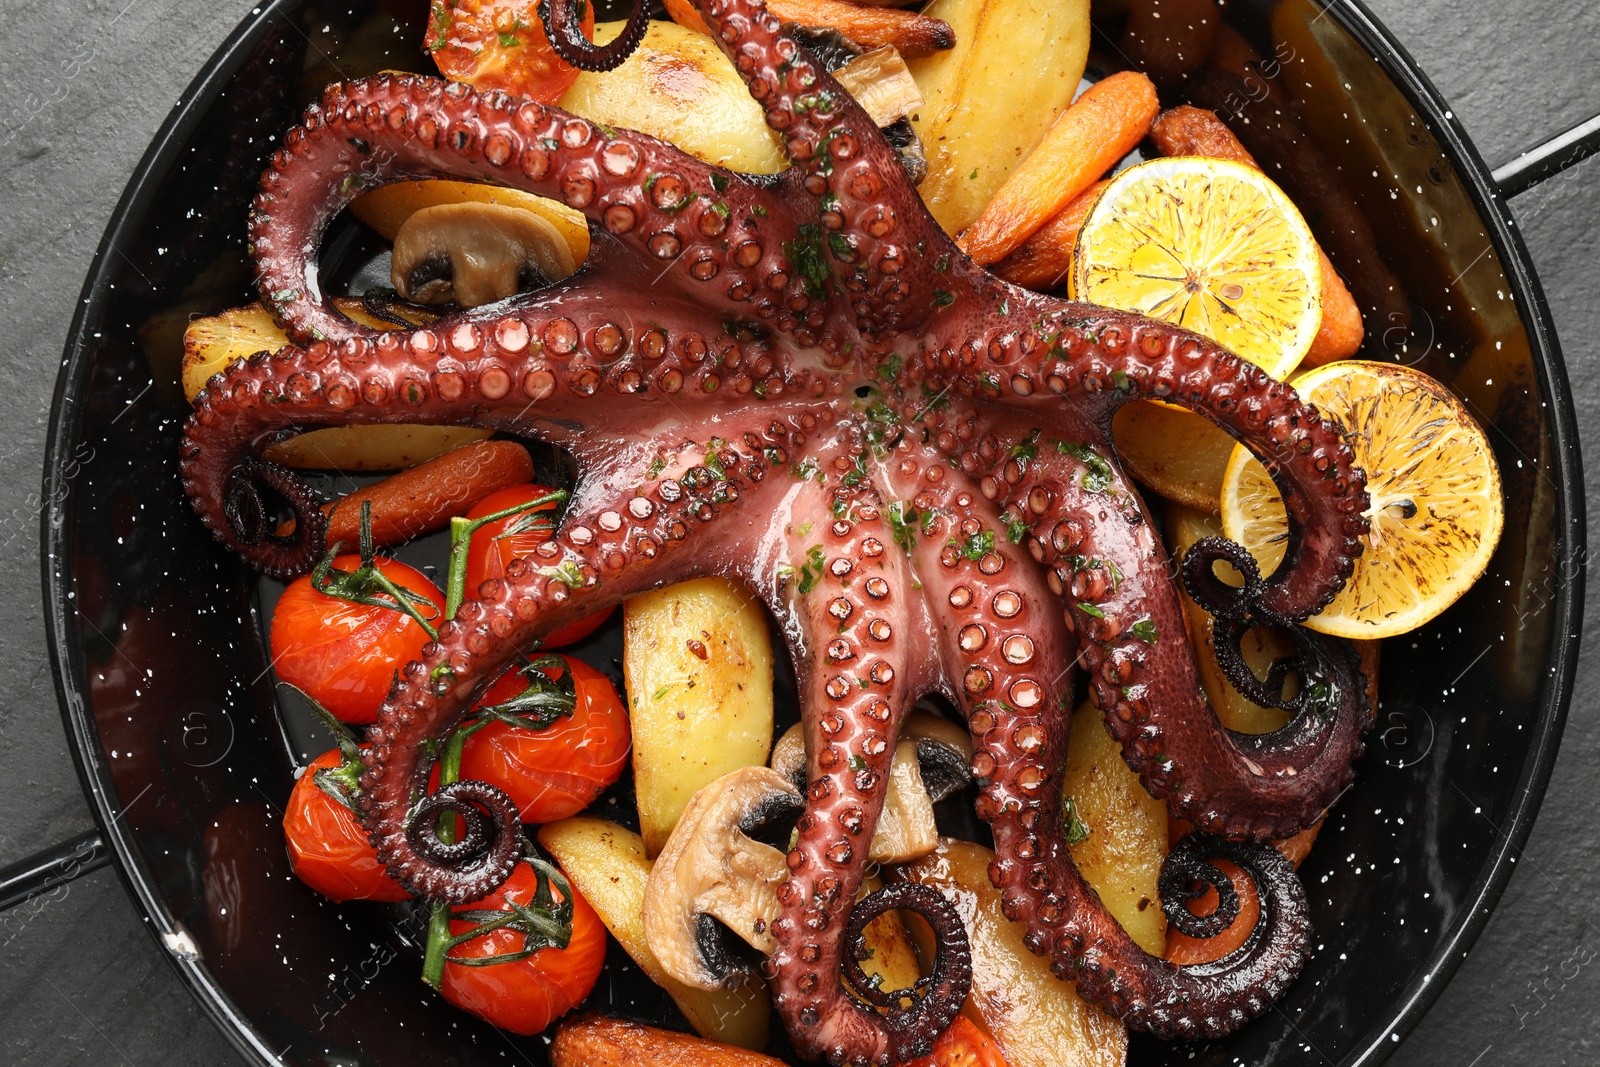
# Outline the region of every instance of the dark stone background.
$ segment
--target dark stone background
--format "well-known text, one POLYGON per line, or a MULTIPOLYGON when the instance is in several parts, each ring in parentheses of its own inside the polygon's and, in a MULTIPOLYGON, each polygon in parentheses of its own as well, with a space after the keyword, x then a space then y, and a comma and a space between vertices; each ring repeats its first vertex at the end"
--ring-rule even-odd
MULTIPOLYGON (((14 617, 0 633, 0 866, 92 826, 67 750, 45 654, 37 539, 43 439, 65 333, 91 257, 126 180, 173 102, 250 5, 244 0, 0 0, 0 488, 0 596, 14 617)), ((1600 652, 1590 645, 1581 661, 1569 724, 1544 808, 1509 888, 1480 941, 1436 1006, 1393 1057, 1402 1067, 1589 1066, 1600 1062, 1600 935, 1588 894, 1600 883, 1600 707, 1600 652)), ((109 868, 74 882, 65 896, 23 921, 0 925, 0 1064, 232 1065, 240 1061, 179 984, 109 868)), ((1587 3, 1546 0, 1368 0, 1447 97, 1491 166, 1600 110, 1600 10, 1587 3)), ((1570 367, 1592 485, 1600 476, 1594 433, 1600 429, 1600 375, 1588 372, 1600 326, 1600 161, 1593 161, 1516 199, 1513 208, 1544 282, 1570 367)))

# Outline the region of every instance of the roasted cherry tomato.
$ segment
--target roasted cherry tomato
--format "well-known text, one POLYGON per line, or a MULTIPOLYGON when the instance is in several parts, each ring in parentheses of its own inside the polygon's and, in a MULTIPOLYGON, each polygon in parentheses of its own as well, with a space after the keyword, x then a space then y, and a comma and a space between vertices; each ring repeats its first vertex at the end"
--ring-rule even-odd
MULTIPOLYGON (((566 948, 544 947, 524 959, 477 966, 450 962, 459 959, 478 959, 524 952, 526 932, 506 925, 452 948, 444 967, 441 992, 451 1004, 474 1013, 500 1028, 528 1036, 544 1030, 554 1020, 583 1001, 593 987, 605 962, 607 934, 596 913, 576 890, 568 887, 572 906, 570 936, 566 948)), ((488 920, 488 913, 507 911, 506 901, 537 908, 538 873, 526 862, 518 864, 510 878, 489 896, 457 910, 451 924, 452 936, 462 936, 488 920)), ((556 904, 565 898, 559 887, 551 887, 556 904)))
POLYGON ((964 1016, 958 1016, 936 1043, 930 1056, 913 1061, 911 1067, 1007 1067, 998 1045, 976 1025, 964 1016))
MULTIPOLYGON (((394 607, 358 603, 318 591, 310 574, 296 580, 285 590, 274 611, 270 635, 271 658, 279 679, 304 691, 344 723, 372 723, 397 671, 418 656, 431 637, 416 620, 394 607)), ((377 557, 372 564, 387 580, 414 595, 413 605, 423 618, 434 620, 440 616, 445 600, 439 589, 420 571, 391 559, 377 557)), ((333 559, 332 569, 353 574, 361 568, 361 557, 347 554, 333 559)))
MULTIPOLYGON (((479 91, 497 89, 545 103, 554 103, 577 79, 578 71, 557 56, 547 38, 536 0, 432 0, 425 46, 446 78, 470 84, 479 91)), ((585 35, 592 40, 595 20, 592 4, 584 3, 581 24, 585 35)))
MULTIPOLYGON (((553 536, 553 516, 547 521, 542 521, 544 513, 557 510, 554 503, 486 524, 475 531, 469 547, 465 586, 467 596, 472 598, 485 580, 503 577, 512 559, 526 556, 553 536)), ((499 512, 550 494, 553 490, 532 484, 505 488, 488 496, 468 513, 467 519, 476 519, 499 512)), ((609 618, 613 608, 608 608, 557 630, 541 642, 546 649, 569 645, 591 634, 609 618)))
MULTIPOLYGON (((622 774, 630 749, 630 733, 627 712, 614 686, 601 672, 574 658, 556 657, 571 673, 574 692, 572 711, 539 729, 517 728, 499 720, 488 724, 467 739, 462 750, 460 778, 487 781, 505 790, 518 804, 524 822, 543 823, 571 816, 584 809, 622 774)), ((505 705, 530 688, 522 669, 512 669, 489 689, 479 706, 505 705)), ((549 667, 542 673, 555 679, 563 672, 549 667)))
POLYGON ((338 771, 344 758, 337 748, 318 757, 294 785, 284 816, 283 825, 292 869, 303 882, 334 901, 365 900, 396 902, 408 899, 411 895, 387 873, 352 810, 330 794, 318 782, 318 771, 338 771))

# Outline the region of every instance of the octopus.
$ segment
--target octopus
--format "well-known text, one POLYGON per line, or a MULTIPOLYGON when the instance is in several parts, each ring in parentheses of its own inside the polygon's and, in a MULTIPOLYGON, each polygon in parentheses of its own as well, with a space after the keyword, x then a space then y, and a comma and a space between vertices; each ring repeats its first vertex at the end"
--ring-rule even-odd
MULTIPOLYGON (((182 484, 208 531, 266 576, 301 575, 324 553, 322 512, 302 478, 260 457, 270 443, 320 426, 404 422, 479 426, 568 449, 580 471, 556 537, 479 589, 399 678, 367 740, 361 821, 392 875, 424 899, 467 903, 502 882, 525 847, 514 804, 494 786, 467 780, 427 793, 430 752, 511 659, 560 626, 644 590, 704 574, 739 579, 767 603, 795 660, 807 750, 807 786, 764 970, 798 1052, 837 1063, 886 1063, 921 1056, 957 1013, 971 983, 967 940, 955 908, 933 889, 899 882, 856 903, 901 718, 923 694, 943 694, 970 726, 976 814, 990 825, 997 853, 989 874, 1028 945, 1087 998, 1135 1028, 1185 1040, 1222 1036, 1262 1013, 1298 974, 1312 946, 1304 889, 1271 843, 1314 823, 1350 781, 1369 718, 1361 675, 1347 647, 1295 625, 1327 603, 1349 575, 1367 529, 1365 480, 1339 430, 1286 386, 1207 339, 1151 319, 1015 288, 973 265, 931 218, 880 130, 758 0, 695 0, 793 164, 775 179, 728 173, 647 135, 604 127, 551 106, 422 76, 384 75, 333 85, 288 134, 263 176, 248 228, 262 296, 296 343, 234 364, 206 385, 181 442, 182 484), (425 177, 494 183, 557 199, 588 217, 593 251, 570 278, 410 330, 375 333, 342 317, 319 287, 315 256, 328 221, 365 188, 425 177), (1143 785, 1197 829, 1174 846, 1159 882, 1168 919, 1193 936, 1214 936, 1238 911, 1233 885, 1211 861, 1229 859, 1257 883, 1262 915, 1247 943, 1214 964, 1183 968, 1147 954, 1123 931, 1074 867, 1065 839, 1061 774, 1076 670, 1143 785), (1276 573, 1262 576, 1240 545, 1214 537, 1171 562, 1110 438, 1112 413, 1141 397, 1183 406, 1231 432, 1273 473, 1291 519, 1287 553, 1276 573), (1224 664, 1248 695, 1293 711, 1281 731, 1249 737, 1224 730, 1205 701, 1182 617, 1180 585, 1214 615, 1224 664), (941 936, 932 976, 904 998, 869 988, 857 960, 862 927, 889 907, 920 912, 941 936), (1238 636, 1256 625, 1285 628, 1299 652, 1260 681, 1238 659, 1238 636), (467 831, 448 843, 436 831, 440 812, 459 814, 467 831), (1187 905, 1212 886, 1222 902, 1203 918, 1187 905), (277 536, 272 509, 293 510, 293 534, 277 536), (1302 681, 1291 700, 1281 684, 1291 668, 1302 681)), ((591 66, 570 17, 558 1, 551 36, 591 66)))

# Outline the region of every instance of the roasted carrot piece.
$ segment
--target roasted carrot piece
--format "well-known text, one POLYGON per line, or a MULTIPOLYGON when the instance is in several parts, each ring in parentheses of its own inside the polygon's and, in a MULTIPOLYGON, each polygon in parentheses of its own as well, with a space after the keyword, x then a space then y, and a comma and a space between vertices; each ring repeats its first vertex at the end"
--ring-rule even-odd
MULTIPOLYGON (((1254 882, 1237 866, 1225 860, 1216 860, 1213 864, 1230 878, 1238 895, 1240 908, 1233 924, 1209 940, 1192 938, 1169 926, 1165 958, 1170 962, 1182 966, 1208 963, 1220 959, 1241 946, 1251 933, 1260 917, 1260 901, 1254 882)), ((1208 888, 1205 895, 1189 905, 1195 915, 1207 916, 1216 909, 1219 900, 1215 889, 1208 888)))
POLYGON ((1155 87, 1145 75, 1124 70, 1091 86, 1057 118, 1042 140, 1019 165, 959 241, 963 249, 980 265, 995 263, 1019 247, 1140 142, 1146 136, 1160 107, 1155 87))
MULTIPOLYGON (((1258 163, 1228 127, 1211 111, 1185 105, 1161 113, 1152 124, 1151 139, 1162 154, 1168 156, 1202 156, 1229 160, 1261 170, 1258 163)), ((1359 308, 1325 252, 1320 252, 1323 316, 1321 326, 1302 365, 1306 369, 1353 356, 1360 348, 1365 333, 1359 308)))
MULTIPOLYGON (((339 498, 322 508, 329 518, 326 539, 329 546, 339 541, 350 547, 358 542, 362 502, 370 500, 372 533, 375 545, 395 545, 445 526, 452 516, 464 515, 474 504, 501 488, 531 481, 535 470, 526 449, 511 441, 484 441, 464 446, 339 498)), ((292 521, 279 529, 280 536, 293 531, 292 521)))
MULTIPOLYGON (((955 38, 953 29, 943 20, 893 8, 863 6, 838 0, 768 0, 767 9, 782 22, 836 30, 866 50, 886 45, 894 46, 905 59, 920 58, 954 46, 955 38)), ((709 34, 709 30, 690 0, 666 0, 665 6, 670 17, 684 27, 709 34)))
POLYGON ((1083 220, 1109 181, 1103 180, 1095 183, 1076 197, 1047 223, 991 269, 998 276, 1015 284, 1041 291, 1057 289, 1064 284, 1071 271, 1074 249, 1083 220))
POLYGON ((676 1032, 594 1015, 585 1015, 561 1024, 550 1047, 551 1067, 702 1067, 783 1067, 782 1062, 766 1055, 676 1032))

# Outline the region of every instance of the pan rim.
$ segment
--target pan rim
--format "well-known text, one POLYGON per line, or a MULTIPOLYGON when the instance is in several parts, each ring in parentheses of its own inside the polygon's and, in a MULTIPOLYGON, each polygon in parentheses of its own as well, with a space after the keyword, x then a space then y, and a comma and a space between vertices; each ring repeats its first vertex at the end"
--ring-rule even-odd
MULTIPOLYGON (((1421 976, 1401 992, 1385 1026, 1372 1027, 1341 1062, 1341 1067, 1371 1067, 1384 1061, 1435 1002, 1478 937, 1502 895, 1543 800, 1566 721, 1580 642, 1586 546, 1585 505, 1575 409, 1549 308, 1519 231, 1475 146, 1424 72, 1360 0, 1318 1, 1364 47, 1422 117, 1456 168, 1500 259, 1528 336, 1539 387, 1548 404, 1557 473, 1556 563, 1573 581, 1557 586, 1552 611, 1553 647, 1538 701, 1537 730, 1522 765, 1513 808, 1453 924, 1421 967, 1421 976)), ((162 176, 174 165, 198 122, 263 37, 305 0, 269 0, 253 9, 210 58, 179 99, 141 157, 116 207, 91 263, 68 334, 53 401, 42 476, 41 565, 48 648, 61 712, 80 783, 121 878, 160 948, 212 1021, 247 1060, 263 1065, 282 1064, 281 1054, 232 1002, 202 960, 188 949, 189 937, 160 894, 137 846, 118 824, 121 807, 84 693, 84 664, 76 642, 67 518, 72 484, 66 474, 81 420, 78 406, 96 330, 103 321, 116 248, 153 204, 162 176)))

